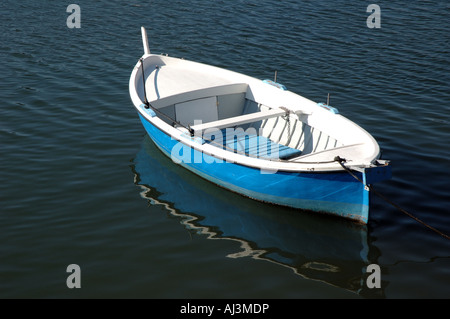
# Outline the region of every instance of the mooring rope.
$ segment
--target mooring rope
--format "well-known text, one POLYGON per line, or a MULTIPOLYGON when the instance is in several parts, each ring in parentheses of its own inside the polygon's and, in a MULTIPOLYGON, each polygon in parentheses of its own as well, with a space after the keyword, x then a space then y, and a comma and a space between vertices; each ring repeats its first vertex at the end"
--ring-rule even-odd
POLYGON ((416 221, 426 227, 447 239, 450 239, 450 236, 442 232, 421 220, 405 210, 398 205, 387 198, 384 195, 373 189, 373 186, 366 185, 362 180, 358 177, 346 166, 345 165, 346 160, 336 155, 335 160, 335 161, 339 163, 344 170, 346 171, 353 177, 360 182, 366 187, 373 193, 400 211, 416 221))

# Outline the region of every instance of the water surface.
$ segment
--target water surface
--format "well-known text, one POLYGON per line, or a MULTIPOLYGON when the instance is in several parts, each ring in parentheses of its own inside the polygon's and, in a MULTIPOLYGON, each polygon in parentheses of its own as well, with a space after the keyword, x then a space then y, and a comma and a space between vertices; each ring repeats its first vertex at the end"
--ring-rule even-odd
POLYGON ((81 29, 68 29, 66 4, 49 1, 1 1, 0 66, 0 151, 0 297, 5 298, 337 298, 450 298, 450 242, 413 220, 374 195, 368 225, 362 228, 338 219, 261 204, 216 187, 183 170, 161 155, 146 135, 128 96, 128 79, 134 65, 143 52, 139 26, 147 27, 151 51, 229 68, 261 79, 272 78, 276 69, 279 81, 292 91, 322 103, 331 92, 331 105, 371 133, 380 144, 384 158, 392 160, 393 178, 376 186, 378 191, 418 218, 450 235, 450 149, 449 66, 448 3, 444 1, 381 1, 381 29, 370 29, 366 26, 367 4, 342 1, 137 1, 80 1, 81 29), (367 265, 374 263, 381 267, 382 289, 368 289, 365 283, 367 265), (67 265, 75 263, 81 267, 82 289, 67 289, 67 265))

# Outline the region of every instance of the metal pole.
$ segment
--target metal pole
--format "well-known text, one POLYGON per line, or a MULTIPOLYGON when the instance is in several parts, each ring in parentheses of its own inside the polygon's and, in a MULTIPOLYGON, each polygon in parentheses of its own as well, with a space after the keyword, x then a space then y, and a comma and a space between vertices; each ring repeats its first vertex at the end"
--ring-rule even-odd
POLYGON ((144 53, 146 54, 150 54, 150 51, 148 41, 147 34, 145 29, 142 25, 141 27, 142 41, 143 41, 144 53))

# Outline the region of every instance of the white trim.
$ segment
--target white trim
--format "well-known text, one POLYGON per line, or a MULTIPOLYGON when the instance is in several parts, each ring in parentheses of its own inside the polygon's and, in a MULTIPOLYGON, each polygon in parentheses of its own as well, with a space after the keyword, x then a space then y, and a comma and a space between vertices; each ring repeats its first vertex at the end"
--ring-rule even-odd
MULTIPOLYGON (((286 111, 278 108, 276 109, 271 109, 271 110, 252 113, 224 119, 197 125, 191 126, 194 131, 199 132, 207 129, 214 128, 220 129, 239 125, 258 121, 266 119, 280 116, 286 114, 286 111)), ((298 110, 297 113, 301 113, 298 110)))

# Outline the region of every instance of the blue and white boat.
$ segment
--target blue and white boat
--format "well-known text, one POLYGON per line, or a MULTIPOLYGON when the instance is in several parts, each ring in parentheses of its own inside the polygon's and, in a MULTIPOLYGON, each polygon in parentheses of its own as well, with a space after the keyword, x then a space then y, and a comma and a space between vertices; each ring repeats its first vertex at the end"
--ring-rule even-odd
POLYGON ((380 159, 380 148, 375 139, 366 131, 340 114, 337 109, 326 104, 314 102, 289 91, 283 86, 273 81, 257 79, 243 74, 208 65, 163 55, 151 54, 145 29, 141 28, 145 54, 138 61, 131 74, 129 85, 130 96, 145 129, 158 148, 175 162, 204 178, 227 189, 257 200, 279 205, 337 215, 367 224, 369 212, 370 184, 391 178, 389 162, 380 159))

